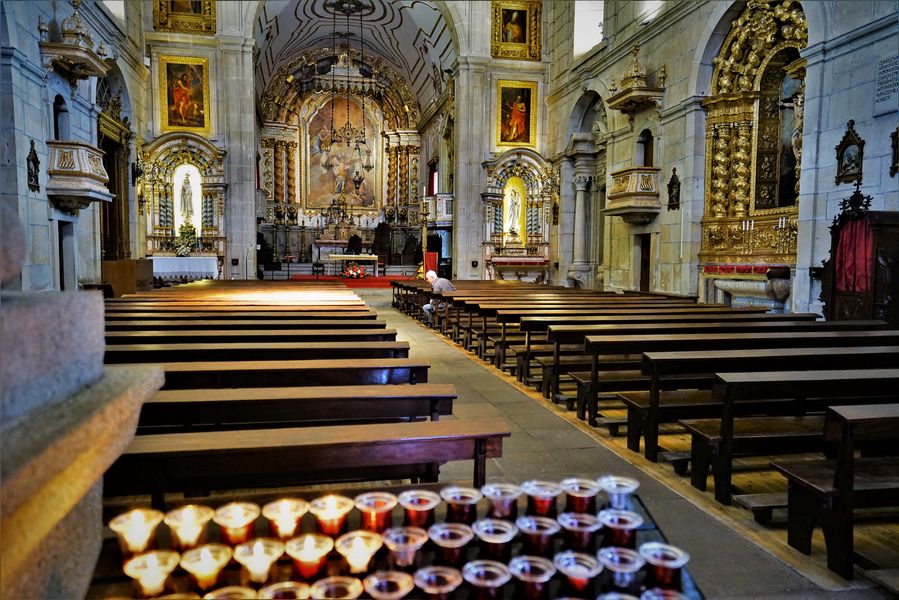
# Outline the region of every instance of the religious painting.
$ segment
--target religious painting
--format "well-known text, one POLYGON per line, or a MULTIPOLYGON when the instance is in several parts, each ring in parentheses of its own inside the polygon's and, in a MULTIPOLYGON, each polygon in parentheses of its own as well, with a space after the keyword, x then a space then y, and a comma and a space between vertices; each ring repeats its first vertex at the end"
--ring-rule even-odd
POLYGON ((497 105, 497 146, 506 146, 531 147, 536 146, 536 108, 537 82, 531 82, 500 80, 498 84, 497 105))
POLYGON ((210 131, 208 62, 207 58, 161 56, 159 65, 160 79, 161 130, 165 132, 174 131, 188 131, 208 136, 210 131))
POLYGON ((525 219, 526 189, 524 182, 520 177, 511 177, 505 182, 503 198, 503 245, 521 244, 525 235, 524 226, 525 219))
MULTIPOLYGON (((341 139, 332 142, 332 126, 339 138, 354 137, 353 131, 360 132, 363 122, 361 106, 355 100, 344 97, 334 97, 323 104, 308 122, 306 145, 308 149, 308 165, 304 172, 306 176, 306 207, 314 209, 327 207, 342 197, 348 206, 361 210, 378 210, 376 198, 378 178, 376 166, 367 172, 364 168, 366 158, 364 146, 351 140, 348 144, 341 139), (363 179, 357 190, 352 179, 361 174, 363 179)), ((364 138, 368 148, 375 148, 375 133, 371 126, 371 121, 366 118, 364 138)), ((372 165, 376 157, 371 157, 372 165)))
POLYGON ((156 31, 164 31, 213 35, 216 31, 216 0, 154 0, 153 9, 154 27, 156 31))
POLYGON ((854 120, 848 120, 847 129, 841 141, 836 147, 837 168, 836 183, 853 183, 862 181, 863 150, 865 142, 858 135, 854 128, 854 120))
POLYGON ((495 58, 505 58, 521 60, 541 60, 540 26, 541 18, 541 1, 508 1, 494 0, 492 7, 491 55, 495 58))

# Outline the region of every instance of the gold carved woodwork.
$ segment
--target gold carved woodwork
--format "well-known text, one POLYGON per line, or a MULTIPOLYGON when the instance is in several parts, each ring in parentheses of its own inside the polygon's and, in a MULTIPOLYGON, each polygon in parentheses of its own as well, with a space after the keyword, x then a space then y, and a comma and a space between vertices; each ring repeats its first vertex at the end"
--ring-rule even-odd
POLYGON ((293 142, 286 143, 287 161, 287 202, 296 203, 297 201, 296 188, 296 162, 297 144, 293 142))
POLYGON ((390 147, 388 150, 388 171, 387 194, 387 204, 396 204, 397 176, 397 159, 398 147, 390 147))
MULTIPOLYGON (((706 138, 706 202, 700 260, 706 263, 781 264, 795 263, 795 237, 797 205, 778 208, 778 165, 780 146, 780 88, 785 72, 802 83, 805 62, 799 61, 784 65, 784 51, 795 54, 807 45, 807 22, 798 0, 749 0, 743 12, 733 23, 718 56, 713 59, 711 96, 702 102, 708 112, 706 138)), ((801 112, 797 112, 797 127, 801 128, 801 112)))
POLYGON ((280 203, 284 203, 284 143, 279 141, 275 145, 275 152, 274 156, 275 168, 275 179, 274 184, 275 202, 280 203))

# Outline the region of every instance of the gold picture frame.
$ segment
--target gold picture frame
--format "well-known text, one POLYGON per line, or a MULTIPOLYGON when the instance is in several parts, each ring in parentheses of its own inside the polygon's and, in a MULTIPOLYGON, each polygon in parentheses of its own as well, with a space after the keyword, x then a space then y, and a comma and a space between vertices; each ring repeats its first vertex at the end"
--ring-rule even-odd
POLYGON ((527 81, 499 80, 497 84, 496 141, 496 146, 529 147, 536 147, 537 99, 537 82, 527 81))
POLYGON ((493 0, 492 5, 491 36, 491 56, 497 58, 537 61, 541 61, 541 34, 540 30, 542 5, 541 1, 530 1, 526 0, 516 1, 493 0))
POLYGON ((854 127, 854 120, 848 120, 846 132, 840 142, 836 147, 837 171, 835 179, 835 184, 862 182, 863 171, 862 173, 865 141, 859 136, 854 127))
POLYGON ((216 34, 216 0, 153 0, 153 21, 155 30, 161 32, 173 32, 212 35, 216 34))
POLYGON ((207 58, 180 56, 160 56, 159 60, 161 129, 162 133, 174 131, 187 131, 206 136, 210 133, 209 67, 207 58))

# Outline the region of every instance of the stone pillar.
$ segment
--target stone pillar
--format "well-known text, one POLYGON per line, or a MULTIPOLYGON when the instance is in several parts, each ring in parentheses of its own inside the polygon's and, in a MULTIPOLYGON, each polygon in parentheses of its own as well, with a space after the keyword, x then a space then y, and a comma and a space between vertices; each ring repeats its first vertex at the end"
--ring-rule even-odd
POLYGON ((589 249, 590 239, 589 227, 591 215, 588 200, 592 182, 592 174, 596 172, 597 152, 592 133, 572 133, 565 153, 573 168, 571 183, 575 195, 574 202, 575 208, 573 217, 574 221, 571 257, 571 262, 567 270, 567 277, 577 286, 592 288, 595 280, 593 269, 594 259, 589 249))
POLYGON ((575 192, 574 242, 573 247, 573 268, 576 270, 581 270, 579 267, 586 262, 587 253, 586 248, 586 229, 587 225, 586 208, 586 198, 591 182, 591 176, 580 174, 575 176, 573 184, 575 192))

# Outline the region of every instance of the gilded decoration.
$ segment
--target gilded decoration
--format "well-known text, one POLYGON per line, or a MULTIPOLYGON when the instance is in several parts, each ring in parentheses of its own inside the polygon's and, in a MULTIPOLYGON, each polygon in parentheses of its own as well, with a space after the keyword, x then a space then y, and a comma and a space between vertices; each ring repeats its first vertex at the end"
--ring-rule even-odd
POLYGON ((196 57, 178 56, 159 56, 159 71, 160 83, 159 92, 161 132, 181 131, 190 132, 206 136, 210 135, 210 111, 209 72, 208 59, 196 57))
POLYGON ((536 143, 537 102, 537 82, 529 81, 519 81, 499 80, 497 85, 496 146, 534 147, 536 143))
POLYGON ((153 7, 153 18, 155 31, 212 35, 216 34, 216 0, 154 0, 153 7))
POLYGON ((863 153, 865 142, 854 129, 854 120, 848 120, 847 129, 841 141, 836 147, 837 171, 835 180, 836 184, 862 182, 863 153))
POLYGON ((802 131, 805 87, 805 64, 798 54, 807 44, 807 22, 798 0, 750 0, 741 14, 733 23, 713 64, 711 96, 702 102, 708 112, 706 138, 706 201, 700 257, 703 263, 731 264, 795 264, 802 131))
POLYGON ((492 5, 491 38, 491 57, 500 58, 537 61, 541 60, 541 35, 540 31, 542 4, 539 0, 525 1, 515 1, 493 0, 492 5))

